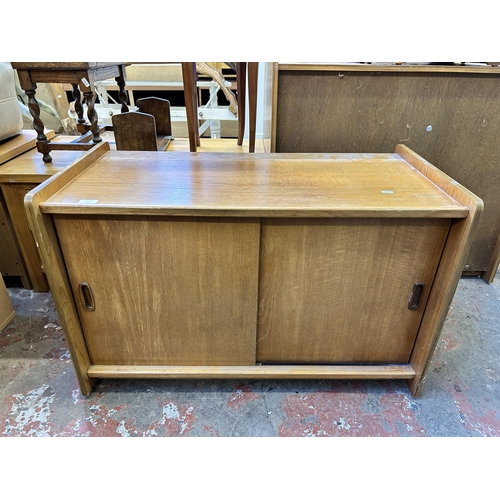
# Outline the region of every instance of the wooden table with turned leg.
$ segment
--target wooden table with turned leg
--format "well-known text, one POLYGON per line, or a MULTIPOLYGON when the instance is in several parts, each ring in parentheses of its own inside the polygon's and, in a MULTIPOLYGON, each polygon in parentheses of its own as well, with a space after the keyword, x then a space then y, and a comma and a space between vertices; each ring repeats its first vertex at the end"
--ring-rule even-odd
POLYGON ((122 112, 128 112, 127 97, 125 89, 125 63, 112 62, 12 62, 12 67, 17 71, 21 87, 25 92, 28 98, 28 106, 33 119, 33 126, 37 133, 37 149, 42 154, 44 163, 51 163, 50 151, 68 149, 85 151, 102 141, 98 124, 98 116, 94 106, 95 96, 94 87, 96 82, 114 77, 118 85, 122 112), (44 125, 40 115, 40 108, 36 98, 37 83, 61 83, 71 84, 73 89, 72 94, 75 99, 75 110, 78 116, 77 127, 82 136, 71 142, 53 144, 47 137, 44 131, 44 125), (81 97, 82 93, 88 108, 87 115, 90 125, 86 125, 81 97))

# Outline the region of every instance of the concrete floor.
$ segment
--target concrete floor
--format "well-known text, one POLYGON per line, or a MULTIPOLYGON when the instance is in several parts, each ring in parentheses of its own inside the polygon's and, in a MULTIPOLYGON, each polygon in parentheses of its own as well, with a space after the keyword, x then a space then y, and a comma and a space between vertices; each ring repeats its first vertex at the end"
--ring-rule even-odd
POLYGON ((0 333, 0 436, 312 436, 500 436, 500 273, 490 286, 479 278, 461 278, 451 307, 421 397, 413 398, 404 381, 275 381, 103 380, 88 398, 81 396, 55 308, 50 293, 37 293, 15 286, 7 288, 18 316, 0 333))

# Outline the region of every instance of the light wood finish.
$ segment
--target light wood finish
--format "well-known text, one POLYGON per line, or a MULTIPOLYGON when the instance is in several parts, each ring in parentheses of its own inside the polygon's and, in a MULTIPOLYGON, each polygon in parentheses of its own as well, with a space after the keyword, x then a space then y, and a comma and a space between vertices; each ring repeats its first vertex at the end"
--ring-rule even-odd
POLYGON ((385 64, 275 64, 275 104, 273 114, 273 152, 377 152, 392 151, 397 143, 405 144, 464 186, 470 189, 484 201, 485 208, 462 270, 464 274, 479 275, 489 283, 493 280, 500 261, 500 199, 497 192, 500 181, 500 149, 497 142, 500 135, 500 68, 488 66, 385 64))
POLYGON ((473 236, 484 208, 482 200, 404 145, 397 145, 396 151, 401 157, 437 185, 445 192, 469 209, 469 216, 465 219, 456 219, 452 224, 446 245, 439 266, 426 310, 412 354, 410 362, 416 373, 416 377, 410 384, 410 388, 415 395, 420 394, 421 389, 448 310, 460 278, 461 270, 469 252, 473 236))
POLYGON ((9 210, 11 220, 22 254, 24 262, 34 290, 42 292, 49 290, 47 279, 43 271, 36 243, 30 230, 24 205, 24 198, 29 191, 37 186, 34 184, 2 184, 1 189, 9 210))
MULTIPOLYGON (((60 171, 84 155, 85 151, 59 151, 53 152, 53 161, 50 163, 44 163, 41 158, 40 154, 33 148, 0 165, 0 184, 21 183, 41 183, 60 171)), ((53 143, 64 142, 72 136, 61 135, 63 136, 57 136, 53 139, 53 143)))
POLYGON ((418 395, 456 285, 483 202, 407 148, 399 145, 395 154, 253 154, 129 152, 108 151, 101 146, 27 195, 26 201, 56 302, 84 394, 88 394, 95 377, 176 377, 407 378, 412 392, 418 395), (408 310, 413 284, 424 282, 423 296, 416 310, 408 310))
MULTIPOLYGON (((197 149, 197 152, 201 153, 205 152, 216 153, 224 152, 229 153, 247 153, 249 145, 247 140, 244 140, 241 146, 238 146, 233 139, 221 138, 223 139, 207 138, 200 137, 200 145, 197 149)), ((175 140, 171 141, 167 147, 167 151, 175 151, 180 152, 182 151, 189 152, 189 144, 188 139, 184 138, 176 137, 175 140)), ((267 151, 263 140, 256 140, 256 144, 255 148, 257 153, 264 153, 267 151)))
MULTIPOLYGON (((48 290, 48 284, 40 264, 40 260, 37 254, 36 243, 25 222, 22 195, 23 189, 26 193, 33 187, 50 178, 84 155, 85 151, 75 151, 61 150, 52 152, 53 161, 45 164, 35 147, 36 135, 34 131, 23 131, 22 137, 13 138, 18 147, 6 149, 6 142, 0 144, 0 153, 4 154, 3 158, 11 158, 0 166, 0 195, 2 199, 1 186, 6 185, 14 191, 12 211, 16 214, 15 218, 16 228, 10 218, 7 204, 3 204, 4 225, 0 229, 3 235, 0 239, 0 270, 5 275, 20 276, 24 287, 39 292, 44 292, 48 290), (29 261, 30 272, 35 274, 31 278, 24 260, 23 253, 29 261), (16 234, 22 235, 18 241, 16 234), (28 146, 32 149, 27 150, 28 146)), ((202 139, 198 152, 217 152, 224 151, 236 153, 243 153, 249 148, 246 140, 242 146, 237 146, 232 139, 202 139)), ((189 151, 189 142, 187 138, 177 138, 168 143, 167 151, 189 151)), ((53 138, 51 143, 66 142, 72 139, 72 136, 60 135, 54 136, 54 132, 50 131, 46 134, 53 138)), ((113 132, 106 132, 103 136, 104 140, 110 141, 110 148, 115 149, 113 132)), ((262 141, 256 141, 256 148, 257 152, 264 152, 264 147, 262 141)))
MULTIPOLYGON (((29 227, 24 206, 24 196, 32 189, 55 174, 61 171, 74 161, 82 157, 85 152, 77 151, 61 151, 53 152, 53 161, 49 163, 44 163, 40 155, 36 149, 31 149, 0 165, 0 189, 2 193, 2 198, 5 197, 6 213, 11 231, 10 239, 15 240, 20 256, 12 262, 21 265, 20 274, 24 287, 39 292, 45 292, 49 290, 48 282, 42 268, 37 246, 29 227)), ((63 135, 53 138, 54 143, 67 141, 68 136, 63 135)), ((51 130, 50 137, 54 135, 51 130)))
POLYGON ((257 362, 273 363, 408 363, 450 224, 450 219, 321 219, 306 221, 298 219, 262 220, 261 254, 259 288, 259 317, 257 362), (424 283, 424 291, 417 310, 409 310, 408 302, 414 283, 424 283))
POLYGON ((35 237, 40 243, 39 249, 43 264, 47 272, 47 276, 53 298, 57 309, 81 390, 83 394, 88 395, 91 391, 94 384, 87 375, 87 371, 90 366, 90 361, 79 318, 62 254, 57 240, 57 236, 52 219, 39 211, 40 204, 67 183, 76 177, 87 168, 91 166, 96 159, 109 150, 108 142, 103 142, 87 153, 78 161, 59 172, 38 186, 25 197, 25 205, 29 217, 29 221, 35 237))
POLYGON ((195 216, 294 217, 398 217, 467 217, 467 210, 394 154, 366 155, 272 155, 219 153, 188 155, 184 153, 158 154, 154 152, 112 151, 95 162, 92 169, 82 174, 77 182, 64 187, 42 205, 44 213, 59 213, 169 215, 195 216), (87 199, 96 200, 89 205, 87 199))
POLYGON ((334 366, 294 365, 282 365, 232 366, 228 367, 222 366, 149 366, 93 365, 87 370, 90 378, 144 378, 173 379, 183 378, 187 379, 194 378, 216 379, 225 378, 252 379, 256 378, 265 379, 364 379, 411 379, 416 375, 410 365, 383 365, 379 366, 369 365, 338 365, 334 366))
POLYGON ((21 251, 7 208, 2 192, 0 191, 0 272, 5 276, 20 276, 23 286, 28 289, 32 287, 31 281, 23 259, 21 251))
MULTIPOLYGON (((36 132, 33 130, 22 130, 18 135, 0 142, 0 165, 33 148, 36 146, 36 132)), ((46 134, 49 139, 54 137, 55 132, 51 130, 46 132, 46 134)))
POLYGON ((167 218, 143 219, 125 217, 105 218, 57 216, 55 222, 74 295, 79 298, 79 283, 87 283, 91 288, 95 302, 95 310, 87 311, 85 302, 76 300, 92 364, 211 365, 253 365, 255 361, 257 274, 259 247, 259 222, 251 219, 215 219, 167 218))
POLYGON ((1 273, 0 276, 0 332, 10 323, 16 314, 14 310, 11 302, 6 288, 1 273))

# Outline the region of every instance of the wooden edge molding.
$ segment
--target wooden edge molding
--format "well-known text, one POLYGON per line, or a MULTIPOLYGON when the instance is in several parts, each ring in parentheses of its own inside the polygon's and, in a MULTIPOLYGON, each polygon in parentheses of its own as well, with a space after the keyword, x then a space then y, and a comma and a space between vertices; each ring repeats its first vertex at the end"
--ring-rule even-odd
POLYGON ((89 378, 163 378, 167 379, 186 378, 194 379, 199 378, 217 379, 222 378, 235 378, 250 379, 254 378, 267 379, 279 378, 294 379, 411 379, 415 377, 415 373, 410 365, 385 365, 381 366, 369 365, 325 365, 321 366, 309 365, 267 365, 245 366, 174 366, 106 365, 91 365, 86 372, 89 378))
POLYGON ((434 282, 427 304, 417 339, 412 352, 410 363, 416 374, 415 378, 409 382, 410 389, 415 396, 419 396, 427 372, 452 300, 468 255, 473 235, 484 207, 482 200, 457 182, 404 145, 397 145, 395 151, 400 157, 419 171, 432 182, 458 202, 469 209, 469 216, 464 219, 455 219, 452 223, 434 282))
MULTIPOLYGON (((33 130, 23 129, 18 135, 0 142, 0 165, 36 147, 37 139, 36 131, 33 130)), ((55 132, 52 130, 45 130, 45 135, 49 140, 55 137, 55 132)))
POLYGON ((278 63, 278 71, 317 71, 334 72, 338 71, 353 72, 370 72, 375 73, 382 72, 405 73, 409 72, 414 73, 426 73, 481 74, 500 74, 500 68, 488 65, 477 66, 445 65, 412 64, 408 63, 396 64, 362 64, 356 63, 346 64, 341 63, 337 64, 333 63, 278 63))
POLYGON ((82 394, 89 395, 94 384, 87 375, 87 371, 90 366, 90 361, 82 329, 80 323, 70 284, 55 228, 51 216, 41 213, 40 205, 62 187, 79 175, 100 157, 110 150, 109 143, 103 142, 60 172, 50 178, 28 193, 25 198, 25 206, 30 225, 39 243, 40 254, 46 273, 54 301, 56 305, 81 390, 82 394))
POLYGON ((0 323, 0 331, 2 331, 13 319, 16 315, 15 311, 12 311, 4 320, 4 321, 0 323))

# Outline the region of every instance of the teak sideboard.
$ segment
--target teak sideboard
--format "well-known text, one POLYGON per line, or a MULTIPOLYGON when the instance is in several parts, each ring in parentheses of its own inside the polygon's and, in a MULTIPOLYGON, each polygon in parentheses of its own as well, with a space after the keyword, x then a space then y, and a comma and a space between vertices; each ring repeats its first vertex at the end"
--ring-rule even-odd
POLYGON ((481 200, 406 147, 398 145, 394 154, 274 154, 180 153, 111 151, 104 142, 29 193, 25 201, 83 395, 89 394, 98 378, 240 378, 407 379, 412 394, 418 395, 460 276, 472 233, 483 205, 481 200))

